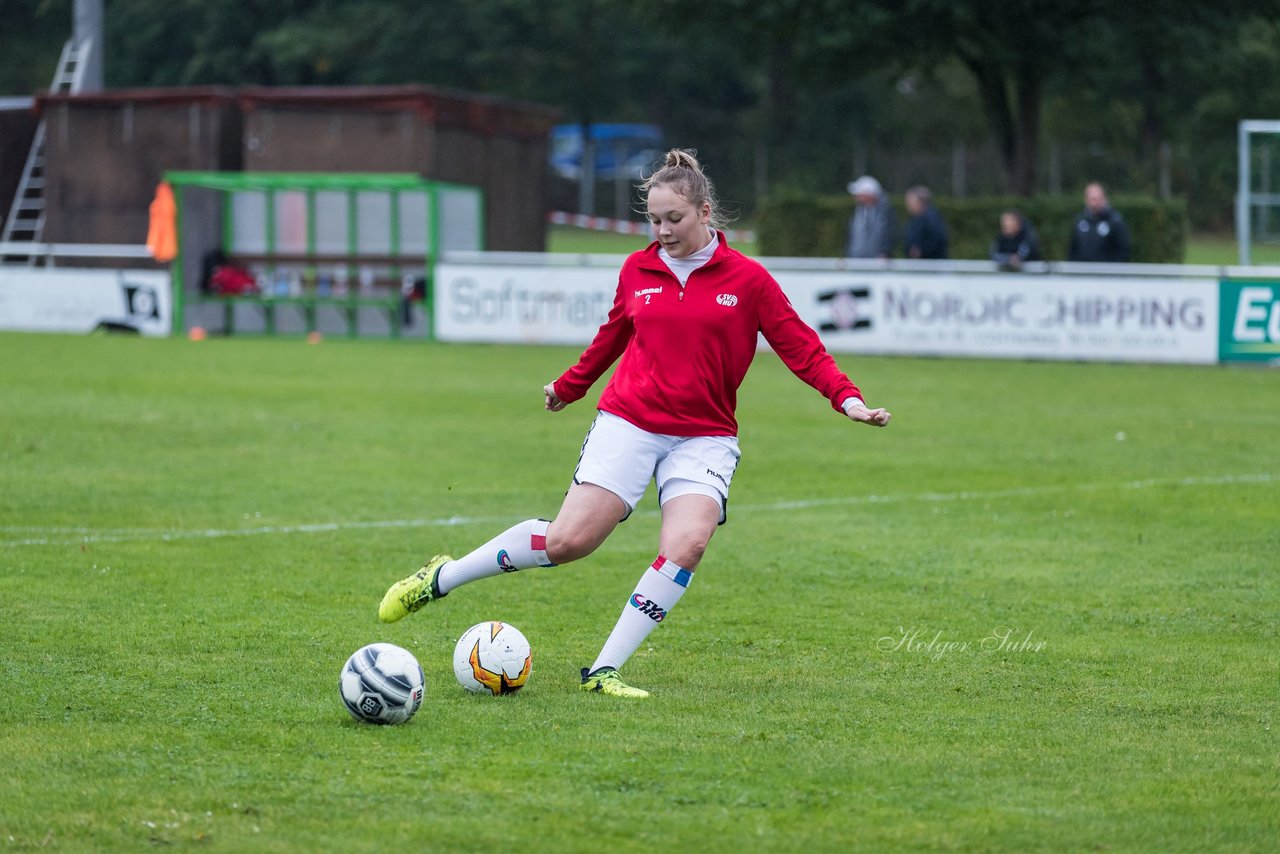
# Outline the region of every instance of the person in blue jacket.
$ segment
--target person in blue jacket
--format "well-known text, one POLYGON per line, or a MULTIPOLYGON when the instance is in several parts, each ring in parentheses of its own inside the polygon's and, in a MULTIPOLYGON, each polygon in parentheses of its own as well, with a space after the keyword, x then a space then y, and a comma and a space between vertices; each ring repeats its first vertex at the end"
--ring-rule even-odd
POLYGON ((1009 208, 1001 213, 999 234, 991 246, 990 257, 1001 269, 1016 272, 1021 270, 1026 262, 1042 261, 1035 229, 1019 211, 1009 208))
POLYGON ((925 186, 914 186, 906 191, 905 202, 909 217, 904 234, 904 256, 913 259, 945 259, 949 257, 949 241, 947 228, 940 214, 933 205, 930 191, 925 186))

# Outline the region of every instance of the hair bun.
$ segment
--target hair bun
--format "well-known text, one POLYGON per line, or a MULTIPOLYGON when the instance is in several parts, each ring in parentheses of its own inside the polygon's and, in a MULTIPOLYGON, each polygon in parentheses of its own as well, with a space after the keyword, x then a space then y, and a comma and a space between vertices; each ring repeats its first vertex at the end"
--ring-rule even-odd
POLYGON ((673 148, 665 153, 663 166, 643 181, 639 188, 646 203, 646 208, 637 210, 641 215, 648 216, 647 205, 648 194, 654 186, 670 187, 680 197, 697 207, 708 204, 711 212, 709 224, 712 228, 719 229, 725 227, 727 220, 720 208, 711 182, 704 173, 693 149, 673 148))
POLYGON ((696 156, 696 151, 692 149, 677 149, 668 150, 665 161, 665 166, 674 166, 688 168, 701 173, 701 168, 696 156))

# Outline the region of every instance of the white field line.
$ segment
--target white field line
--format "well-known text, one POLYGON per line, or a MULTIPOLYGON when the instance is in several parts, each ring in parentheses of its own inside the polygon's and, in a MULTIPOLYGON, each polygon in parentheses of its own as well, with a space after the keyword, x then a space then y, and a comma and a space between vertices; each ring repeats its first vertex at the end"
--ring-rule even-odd
MULTIPOLYGON (((0 535, 9 534, 16 538, 0 540, 0 547, 47 546, 133 542, 161 542, 255 536, 305 534, 355 530, 442 527, 510 522, 516 514, 483 516, 457 516, 437 518, 333 522, 306 524, 194 530, 131 529, 96 529, 61 527, 0 526, 0 535)), ((747 505, 731 504, 732 512, 782 512, 817 508, 876 504, 970 502, 1071 493, 1084 493, 1115 490, 1142 490, 1163 487, 1191 487, 1280 483, 1280 477, 1267 473, 1158 478, 1106 483, 1045 485, 982 491, 928 492, 891 495, 865 495, 747 505)), ((636 515, 657 515, 657 511, 649 510, 636 515)))

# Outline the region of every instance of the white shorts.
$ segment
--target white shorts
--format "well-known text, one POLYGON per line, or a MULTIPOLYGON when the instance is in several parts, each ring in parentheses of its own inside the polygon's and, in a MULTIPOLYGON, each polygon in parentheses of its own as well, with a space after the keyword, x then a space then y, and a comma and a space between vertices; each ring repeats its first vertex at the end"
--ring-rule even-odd
POLYGON ((720 524, 726 521, 729 487, 740 456, 737 438, 732 436, 710 436, 686 437, 650 433, 611 413, 599 412, 586 437, 574 476, 574 483, 588 483, 603 487, 619 496, 626 505, 626 516, 630 515, 643 497, 651 479, 657 482, 660 505, 680 495, 701 494, 716 500, 721 507, 720 524))

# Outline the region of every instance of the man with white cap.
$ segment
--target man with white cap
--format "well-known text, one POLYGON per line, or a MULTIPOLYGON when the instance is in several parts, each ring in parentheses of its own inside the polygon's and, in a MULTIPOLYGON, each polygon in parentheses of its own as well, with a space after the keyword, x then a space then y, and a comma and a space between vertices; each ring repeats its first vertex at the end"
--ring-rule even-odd
POLYGON ((846 256, 853 258, 887 258, 891 256, 894 239, 895 225, 893 210, 878 181, 873 177, 865 175, 848 184, 849 193, 856 198, 856 207, 850 222, 846 256))

